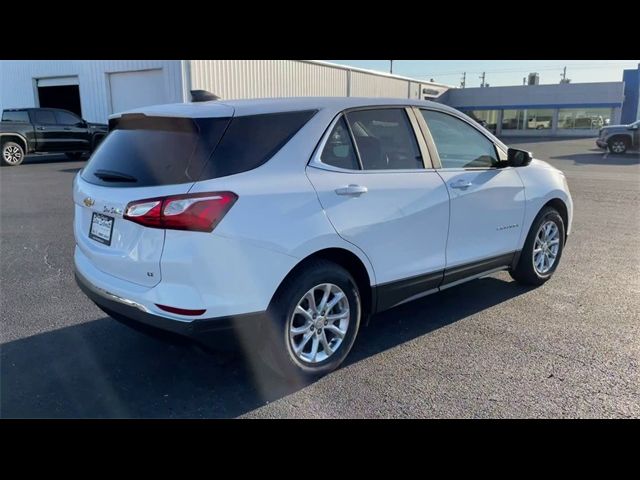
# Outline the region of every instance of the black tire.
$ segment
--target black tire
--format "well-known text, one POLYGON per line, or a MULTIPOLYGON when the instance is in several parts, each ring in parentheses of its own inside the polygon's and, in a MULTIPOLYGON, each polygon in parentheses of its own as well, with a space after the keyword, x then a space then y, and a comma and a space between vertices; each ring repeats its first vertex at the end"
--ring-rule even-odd
POLYGON ((534 221, 529 232, 517 264, 510 272, 512 278, 522 284, 538 286, 549 280, 555 271, 561 259, 565 241, 565 226, 562 218, 558 211, 551 207, 544 207, 534 221), (549 221, 554 222, 558 230, 558 249, 552 266, 545 273, 540 273, 534 265, 534 245, 539 231, 542 225, 549 221))
POLYGON ((11 141, 7 141, 2 143, 0 159, 3 166, 16 166, 21 164, 24 160, 25 155, 24 148, 18 143, 11 141))
POLYGON ((629 142, 626 138, 618 136, 611 138, 608 142, 608 148, 611 153, 620 154, 624 154, 629 147, 629 142))
MULTIPOLYGON (((279 289, 269 307, 266 321, 262 325, 258 350, 260 359, 278 374, 290 380, 309 381, 324 375, 338 368, 347 356, 353 345, 359 328, 362 312, 360 296, 357 284, 347 270, 335 263, 324 260, 315 260, 301 268, 287 279, 279 289), (330 283, 340 288, 348 301, 349 320, 344 337, 333 353, 323 360, 316 363, 310 363, 303 360, 294 353, 292 344, 294 340, 290 339, 289 329, 293 321, 293 311, 308 291, 319 285, 330 283)), ((300 322, 300 316, 296 316, 296 322, 300 322)), ((320 334, 315 331, 320 343, 320 334)), ((332 334, 327 330, 327 339, 332 334)), ((312 335, 310 342, 314 340, 312 335)))

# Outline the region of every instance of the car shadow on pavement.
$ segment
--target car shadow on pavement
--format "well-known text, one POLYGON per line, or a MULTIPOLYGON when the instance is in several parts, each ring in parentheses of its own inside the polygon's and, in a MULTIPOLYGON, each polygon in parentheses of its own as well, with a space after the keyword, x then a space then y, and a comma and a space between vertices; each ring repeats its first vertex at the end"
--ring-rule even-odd
MULTIPOLYGON (((236 417, 305 387, 302 383, 287 381, 275 376, 262 366, 245 361, 241 351, 232 350, 207 353, 187 344, 171 344, 143 335, 106 317, 6 343, 0 346, 0 418, 219 418, 236 417)), ((362 329, 345 366, 355 363, 511 299, 531 289, 490 276, 396 308, 373 317, 368 327, 362 329)))
POLYGON ((635 165, 640 164, 640 152, 634 152, 630 151, 624 154, 613 154, 600 150, 593 153, 584 153, 564 155, 555 156, 551 156, 550 159, 557 160, 571 160, 577 165, 635 165))

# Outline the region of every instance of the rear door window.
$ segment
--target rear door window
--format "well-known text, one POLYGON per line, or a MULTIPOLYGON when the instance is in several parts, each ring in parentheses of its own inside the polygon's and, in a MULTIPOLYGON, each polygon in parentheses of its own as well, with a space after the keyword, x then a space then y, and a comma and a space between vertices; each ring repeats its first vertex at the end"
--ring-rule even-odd
POLYGON ((4 111, 2 117, 2 121, 18 122, 23 123, 29 123, 28 111, 4 111))
POLYGON ((346 116, 352 131, 364 170, 424 169, 424 165, 419 147, 412 127, 405 110, 401 108, 386 108, 384 109, 371 109, 348 112, 346 116))
POLYGON ((326 142, 321 155, 321 159, 322 163, 336 167, 346 169, 357 170, 360 168, 356 153, 351 139, 345 119, 341 117, 336 124, 331 132, 329 137, 326 142))

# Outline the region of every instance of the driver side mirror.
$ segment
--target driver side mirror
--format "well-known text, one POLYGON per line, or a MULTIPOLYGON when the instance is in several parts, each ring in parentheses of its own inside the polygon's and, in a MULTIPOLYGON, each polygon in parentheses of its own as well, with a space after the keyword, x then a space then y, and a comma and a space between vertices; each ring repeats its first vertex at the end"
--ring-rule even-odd
POLYGON ((77 124, 78 127, 82 128, 86 128, 88 127, 88 123, 83 119, 81 119, 77 124))
POLYGON ((506 165, 514 167, 521 167, 526 166, 530 164, 533 158, 531 152, 523 150, 512 148, 508 148, 506 165))

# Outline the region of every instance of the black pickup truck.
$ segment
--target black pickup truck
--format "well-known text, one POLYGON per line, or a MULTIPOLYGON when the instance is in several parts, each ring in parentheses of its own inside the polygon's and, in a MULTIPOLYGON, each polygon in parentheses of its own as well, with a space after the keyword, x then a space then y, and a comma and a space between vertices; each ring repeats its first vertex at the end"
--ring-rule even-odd
POLYGON ((2 113, 2 118, 0 122, 0 148, 1 152, 0 161, 3 165, 15 166, 21 164, 26 155, 34 153, 64 153, 71 159, 80 159, 83 154, 91 153, 108 132, 108 125, 87 122, 73 113, 62 109, 44 108, 24 108, 20 109, 5 109, 2 113))

